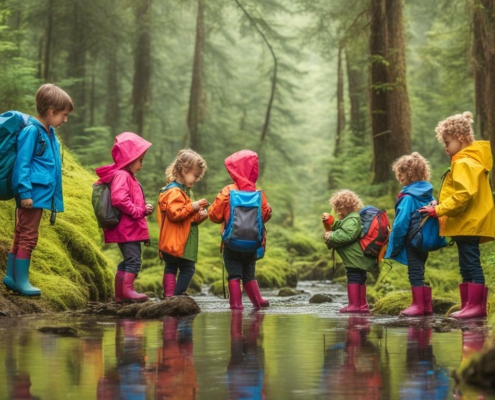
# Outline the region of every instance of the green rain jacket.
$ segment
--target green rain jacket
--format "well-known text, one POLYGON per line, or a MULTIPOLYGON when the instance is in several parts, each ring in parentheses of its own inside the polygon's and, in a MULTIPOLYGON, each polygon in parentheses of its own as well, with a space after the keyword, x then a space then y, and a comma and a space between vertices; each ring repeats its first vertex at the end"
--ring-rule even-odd
POLYGON ((363 252, 359 241, 362 231, 361 219, 357 212, 350 212, 344 219, 336 221, 333 225, 329 238, 326 243, 329 249, 335 249, 341 258, 345 267, 358 268, 368 271, 372 270, 376 264, 376 259, 372 257, 366 256, 363 252))

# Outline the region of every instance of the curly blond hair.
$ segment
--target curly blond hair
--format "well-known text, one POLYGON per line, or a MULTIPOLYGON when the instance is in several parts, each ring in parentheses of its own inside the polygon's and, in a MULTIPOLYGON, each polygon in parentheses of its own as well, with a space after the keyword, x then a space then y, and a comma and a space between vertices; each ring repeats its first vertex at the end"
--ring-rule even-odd
POLYGON ((329 200, 329 204, 335 212, 339 218, 345 217, 345 212, 350 212, 354 211, 357 212, 363 207, 363 203, 358 195, 352 191, 347 189, 345 189, 333 193, 329 200))
POLYGON ((180 174, 186 173, 190 170, 195 166, 198 166, 201 171, 200 179, 202 178, 207 168, 205 160, 197 153, 190 149, 184 149, 180 150, 176 158, 167 168, 165 172, 166 178, 167 185, 182 175, 180 174))
POLYGON ((428 161, 422 156, 418 152, 414 152, 410 155, 405 155, 401 157, 394 161, 392 165, 392 169, 398 179, 399 179, 398 175, 399 173, 404 174, 411 182, 422 181, 429 181, 430 177, 430 167, 428 161))
POLYGON ((463 113, 451 116, 442 121, 440 121, 435 129, 436 137, 439 142, 443 143, 448 135, 462 142, 465 141, 470 145, 474 140, 474 132, 471 126, 473 122, 473 116, 471 112, 467 111, 463 113))

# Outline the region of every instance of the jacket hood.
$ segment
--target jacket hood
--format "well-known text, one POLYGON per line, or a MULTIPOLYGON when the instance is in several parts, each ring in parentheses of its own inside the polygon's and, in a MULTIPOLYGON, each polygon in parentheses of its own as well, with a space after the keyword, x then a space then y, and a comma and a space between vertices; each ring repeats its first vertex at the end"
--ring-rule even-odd
POLYGON ((424 181, 416 181, 409 185, 403 187, 399 195, 400 198, 405 195, 409 195, 414 197, 421 201, 428 201, 428 202, 433 200, 433 188, 430 182, 424 181))
POLYGON ((256 182, 258 178, 259 166, 257 153, 249 150, 242 150, 235 153, 225 159, 224 163, 226 168, 239 190, 246 191, 256 191, 256 182))
POLYGON ((452 162, 465 157, 471 158, 477 161, 484 167, 486 171, 490 171, 493 166, 493 159, 490 145, 490 141, 474 141, 474 142, 459 152, 452 158, 452 162))
POLYGON ((111 152, 114 164, 100 167, 95 169, 96 174, 100 177, 100 180, 107 183, 112 179, 116 172, 137 159, 147 151, 147 150, 152 144, 141 137, 131 132, 124 132, 116 136, 111 152))

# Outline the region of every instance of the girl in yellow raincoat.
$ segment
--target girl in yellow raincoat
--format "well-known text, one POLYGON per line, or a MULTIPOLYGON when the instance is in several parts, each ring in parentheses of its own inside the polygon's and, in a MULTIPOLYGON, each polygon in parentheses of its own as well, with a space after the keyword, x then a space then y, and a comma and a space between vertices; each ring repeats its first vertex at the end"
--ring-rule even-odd
POLYGON ((452 317, 464 319, 469 318, 486 317, 486 306, 488 289, 485 285, 485 279, 481 265, 479 244, 494 240, 495 234, 495 217, 493 196, 489 181, 489 177, 493 164, 493 159, 489 141, 474 141, 474 133, 471 127, 473 117, 471 112, 465 112, 450 117, 440 122, 435 129, 437 139, 444 144, 445 150, 451 159, 451 167, 443 177, 438 204, 424 207, 419 211, 440 219, 440 235, 445 236, 450 236, 457 244, 462 282, 459 286, 461 299, 461 311, 451 314, 452 317))

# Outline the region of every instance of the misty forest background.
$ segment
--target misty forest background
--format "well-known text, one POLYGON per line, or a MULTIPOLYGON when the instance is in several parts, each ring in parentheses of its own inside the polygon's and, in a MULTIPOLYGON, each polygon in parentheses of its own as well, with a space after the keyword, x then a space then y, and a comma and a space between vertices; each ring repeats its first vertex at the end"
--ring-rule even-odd
MULTIPOLYGON (((245 148, 257 151, 260 157, 260 187, 264 189, 274 212, 268 227, 268 254, 260 263, 259 278, 262 286, 293 286, 296 279, 332 277, 331 257, 322 240, 321 213, 329 209, 327 201, 333 190, 348 188, 354 190, 368 203, 387 210, 391 216, 399 186, 389 167, 397 157, 418 150, 432 165, 432 183, 437 191, 449 161, 433 132, 437 122, 451 115, 469 110, 474 113, 476 138, 495 142, 495 6, 492 0, 212 0, 85 0, 0 0, 0 110, 17 109, 34 114, 33 97, 40 83, 53 82, 71 94, 76 108, 58 134, 65 148, 88 170, 111 162, 110 151, 115 136, 122 131, 134 131, 153 143, 137 177, 142 184, 148 201, 155 204, 159 190, 165 183, 164 171, 181 148, 193 148, 207 160, 208 171, 194 189, 196 198, 205 196, 210 201, 230 179, 222 163, 229 154, 245 148)), ((201 251, 196 282, 198 289, 205 283, 218 282, 222 265, 219 253, 219 227, 207 222, 201 227, 201 251)), ((156 256, 157 221, 153 215, 148 222, 155 241, 144 254, 142 285, 158 291, 162 268, 156 256)), ((452 285, 439 278, 446 291, 454 290, 457 279, 455 250, 450 248, 439 264, 452 271, 452 285)), ((401 269, 403 286, 407 286, 407 278, 401 269)), ((117 253, 109 268, 115 268, 117 253)))

